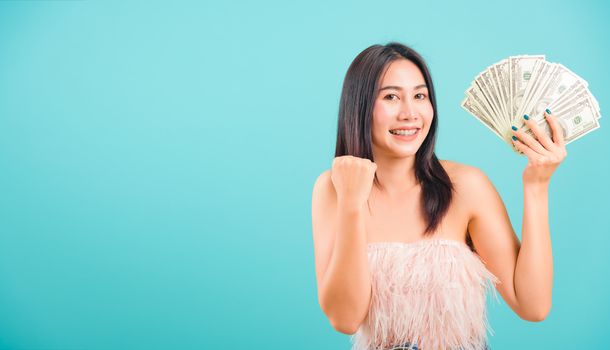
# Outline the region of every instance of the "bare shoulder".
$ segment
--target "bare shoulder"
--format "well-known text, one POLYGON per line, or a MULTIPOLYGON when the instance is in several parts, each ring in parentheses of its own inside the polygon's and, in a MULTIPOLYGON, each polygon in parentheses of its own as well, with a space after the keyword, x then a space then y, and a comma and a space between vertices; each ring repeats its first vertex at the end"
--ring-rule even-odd
POLYGON ((455 185, 463 190, 469 191, 476 190, 472 186, 476 186, 489 181, 489 180, 485 173, 480 169, 474 166, 449 160, 439 160, 441 164, 455 185))
POLYGON ((317 178, 315 182, 314 188, 317 186, 322 185, 327 182, 331 181, 331 173, 330 169, 326 169, 328 170, 323 171, 317 178))
POLYGON ((318 203, 311 203, 314 204, 321 204, 320 202, 328 201, 333 199, 336 195, 335 189, 331 179, 331 170, 324 170, 317 178, 314 184, 312 197, 313 196, 312 200, 318 203))
POLYGON ((488 198, 497 196, 497 191, 485 173, 480 169, 474 166, 447 160, 440 160, 451 180, 455 190, 456 198, 460 206, 465 208, 471 218, 476 215, 477 208, 482 201, 488 200, 488 198))

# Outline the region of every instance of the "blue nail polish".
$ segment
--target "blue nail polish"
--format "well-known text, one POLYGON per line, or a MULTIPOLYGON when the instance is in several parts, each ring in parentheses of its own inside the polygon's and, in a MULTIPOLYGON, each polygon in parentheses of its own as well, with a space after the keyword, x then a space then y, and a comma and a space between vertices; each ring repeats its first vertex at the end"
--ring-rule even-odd
POLYGON ((518 128, 514 126, 511 126, 512 129, 516 131, 518 130, 518 128))
POLYGON ((525 120, 529 120, 529 116, 526 114, 523 116, 525 120))
POLYGON ((517 141, 517 138, 514 136, 512 136, 512 139, 515 141, 517 141))
POLYGON ((551 114, 550 108, 549 110, 548 108, 545 110, 547 114, 551 114))

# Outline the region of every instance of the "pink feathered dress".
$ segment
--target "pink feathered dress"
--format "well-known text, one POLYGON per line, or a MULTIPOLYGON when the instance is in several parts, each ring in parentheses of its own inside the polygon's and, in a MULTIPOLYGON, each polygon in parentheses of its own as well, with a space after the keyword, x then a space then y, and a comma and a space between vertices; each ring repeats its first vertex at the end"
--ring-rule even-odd
POLYGON ((481 350, 487 347, 487 330, 494 334, 487 321, 486 310, 486 295, 488 290, 492 290, 496 300, 495 284, 500 282, 485 266, 483 261, 464 243, 456 240, 435 238, 420 240, 412 243, 392 242, 383 242, 371 243, 367 246, 369 265, 372 277, 372 298, 368 315, 355 334, 351 335, 352 350, 385 350, 405 344, 416 344, 418 350, 481 350))

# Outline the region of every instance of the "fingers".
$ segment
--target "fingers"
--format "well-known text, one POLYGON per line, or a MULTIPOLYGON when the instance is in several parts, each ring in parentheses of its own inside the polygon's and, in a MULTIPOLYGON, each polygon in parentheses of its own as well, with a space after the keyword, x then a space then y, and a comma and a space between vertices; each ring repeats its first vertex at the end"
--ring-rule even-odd
POLYGON ((533 150, 528 146, 522 142, 518 139, 513 138, 513 143, 517 149, 523 153, 530 159, 535 159, 541 156, 542 155, 538 153, 533 150))
POLYGON ((526 119, 525 123, 529 128, 532 132, 540 144, 542 144, 547 151, 553 151, 556 146, 544 130, 539 126, 537 121, 530 118, 526 118, 526 115, 524 115, 524 119, 526 119))
MULTIPOLYGON (((516 137, 522 144, 527 145, 531 149, 540 155, 544 155, 549 152, 545 148, 539 141, 535 139, 530 135, 522 130, 520 130, 514 126, 512 126, 513 138, 514 142, 516 137)), ((535 122, 528 120, 529 118, 525 120, 526 125, 532 130, 535 136, 537 132, 530 127, 535 122)), ((550 140, 547 141, 551 144, 550 140)))
POLYGON ((563 128, 559 124, 554 116, 549 109, 546 109, 544 113, 545 116, 550 128, 552 131, 552 135, 553 141, 557 147, 564 148, 565 142, 563 135, 563 128))
POLYGON ((534 137, 527 132, 520 130, 513 126, 513 143, 516 149, 527 155, 534 164, 553 164, 561 162, 567 154, 565 147, 565 141, 563 137, 563 129, 554 116, 553 116, 548 109, 543 113, 549 125, 553 140, 547 135, 547 131, 540 127, 535 120, 531 120, 527 115, 524 115, 525 123, 534 137))

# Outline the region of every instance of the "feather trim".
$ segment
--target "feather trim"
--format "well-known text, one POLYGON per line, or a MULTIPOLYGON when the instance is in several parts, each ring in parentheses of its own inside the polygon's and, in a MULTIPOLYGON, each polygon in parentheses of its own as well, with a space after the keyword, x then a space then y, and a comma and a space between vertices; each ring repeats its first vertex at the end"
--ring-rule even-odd
POLYGON ((490 289, 497 301, 498 298, 494 287, 499 281, 485 266, 483 261, 465 243, 448 239, 424 239, 413 243, 387 242, 372 243, 368 245, 368 257, 372 280, 373 293, 368 314, 356 333, 351 336, 352 350, 383 350, 403 345, 405 349, 434 350, 478 350, 485 349, 487 342, 486 330, 493 334, 493 329, 489 326, 486 313, 486 293, 490 289))

